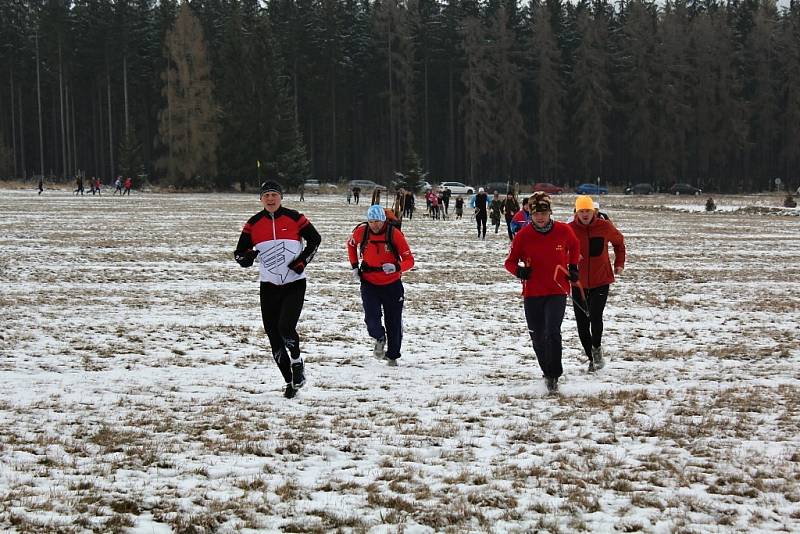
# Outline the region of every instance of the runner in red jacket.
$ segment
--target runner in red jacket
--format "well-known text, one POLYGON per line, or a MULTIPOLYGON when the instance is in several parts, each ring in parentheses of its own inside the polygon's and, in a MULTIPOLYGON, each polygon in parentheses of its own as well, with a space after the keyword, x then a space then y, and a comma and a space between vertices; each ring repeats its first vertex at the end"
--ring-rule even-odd
POLYGON ((504 265, 507 270, 522 280, 525 316, 535 352, 549 392, 556 393, 558 386, 558 378, 563 374, 561 326, 563 320, 570 283, 578 281, 579 242, 568 224, 552 221, 550 197, 545 193, 536 191, 529 201, 532 223, 523 227, 514 237, 509 254, 504 265))
POLYGON ((358 225, 347 242, 348 255, 354 278, 360 281, 362 301, 368 333, 375 341, 373 354, 376 358, 388 360, 389 365, 396 365, 401 355, 402 333, 402 313, 404 301, 404 289, 400 275, 414 266, 414 258, 403 234, 397 226, 387 221, 386 212, 380 205, 372 205, 368 210, 366 223, 358 225), (385 315, 385 329, 381 319, 381 314, 385 315))
POLYGON ((584 302, 585 311, 575 304, 574 310, 580 341, 589 360, 589 373, 601 369, 605 366, 602 347, 603 321, 603 312, 607 301, 610 284, 614 282, 615 274, 620 275, 624 268, 626 254, 623 234, 609 221, 599 217, 589 196, 578 196, 575 205, 575 218, 570 224, 580 243, 581 257, 579 266, 580 272, 580 281, 585 293, 581 295, 581 289, 573 287, 574 302, 584 302), (615 258, 613 270, 609 259, 608 248, 609 242, 613 246, 615 258))

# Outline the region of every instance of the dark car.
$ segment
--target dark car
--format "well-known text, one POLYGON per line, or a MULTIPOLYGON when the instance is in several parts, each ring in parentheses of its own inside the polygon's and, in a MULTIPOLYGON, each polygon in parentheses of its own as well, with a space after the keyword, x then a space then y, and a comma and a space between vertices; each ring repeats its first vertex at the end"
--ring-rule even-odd
POLYGON ((551 183, 545 183, 539 182, 541 183, 535 183, 533 187, 533 191, 541 191, 550 194, 559 194, 563 192, 563 188, 555 185, 551 183))
POLYGON ((513 190, 513 183, 507 182, 490 182, 480 186, 484 188, 484 191, 491 195, 496 190, 500 195, 504 195, 513 190))
POLYGON ((575 192, 582 195, 601 195, 608 194, 608 188, 604 186, 600 186, 596 184, 590 183, 584 183, 577 186, 575 192))
POLYGON ((700 195, 702 192, 702 190, 689 184, 683 183, 677 183, 672 185, 669 189, 669 193, 676 195, 700 195))
POLYGON ((626 195, 634 194, 635 195, 647 195, 652 194, 653 190, 652 186, 648 183, 640 183, 627 187, 624 191, 626 195))

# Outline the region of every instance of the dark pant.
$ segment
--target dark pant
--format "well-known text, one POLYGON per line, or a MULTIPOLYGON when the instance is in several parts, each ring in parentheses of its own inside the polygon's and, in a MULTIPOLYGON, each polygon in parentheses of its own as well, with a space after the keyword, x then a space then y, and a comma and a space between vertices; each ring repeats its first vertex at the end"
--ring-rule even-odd
POLYGON ((403 331, 402 324, 402 313, 404 301, 404 288, 401 280, 385 285, 376 285, 362 280, 361 287, 361 294, 367 328, 370 336, 375 339, 387 339, 386 357, 390 359, 400 358, 403 331), (382 314, 385 315, 385 329, 381 320, 382 314))
POLYGON ((478 237, 482 237, 485 238, 486 231, 487 227, 487 211, 479 210, 476 214, 477 229, 478 233, 478 237))
POLYGON ((285 285, 276 285, 266 282, 260 282, 260 301, 263 324, 269 339, 274 359, 287 383, 292 382, 291 363, 301 362, 299 338, 296 328, 303 306, 306 287, 306 279, 301 279, 285 285))
POLYGON ((514 234, 512 231, 511 226, 511 221, 509 218, 506 222, 508 235, 510 240, 513 240, 514 234))
POLYGON ((585 298, 581 295, 581 291, 578 287, 573 287, 573 298, 584 308, 590 313, 588 318, 586 313, 573 303, 574 313, 578 329, 579 338, 586 354, 591 361, 591 347, 601 347, 603 328, 603 320, 602 316, 608 298, 609 285, 603 285, 588 290, 585 298))
POLYGON ((562 361, 562 348, 561 327, 566 307, 566 295, 550 295, 539 297, 525 297, 524 302, 524 309, 529 332, 537 359, 544 376, 550 378, 558 378, 563 374, 562 361))

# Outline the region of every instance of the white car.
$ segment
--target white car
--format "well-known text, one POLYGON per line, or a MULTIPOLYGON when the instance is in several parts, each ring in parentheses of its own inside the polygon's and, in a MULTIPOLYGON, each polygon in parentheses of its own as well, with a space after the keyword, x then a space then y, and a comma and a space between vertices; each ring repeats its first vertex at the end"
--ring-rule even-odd
POLYGON ((464 184, 459 182, 442 182, 439 186, 439 190, 449 189, 452 194, 456 195, 467 194, 471 195, 475 192, 475 188, 464 184))

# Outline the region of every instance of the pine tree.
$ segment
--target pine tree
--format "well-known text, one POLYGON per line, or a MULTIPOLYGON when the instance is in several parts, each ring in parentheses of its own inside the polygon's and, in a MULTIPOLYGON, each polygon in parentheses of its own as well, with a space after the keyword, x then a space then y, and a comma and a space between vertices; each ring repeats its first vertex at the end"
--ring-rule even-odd
POLYGON ((535 137, 539 162, 539 178, 544 181, 558 181, 561 164, 561 148, 560 144, 565 124, 564 102, 565 92, 561 75, 561 57, 552 28, 550 14, 547 8, 537 1, 534 8, 534 16, 532 50, 534 55, 535 73, 534 83, 536 103, 535 137))
POLYGON ((168 182, 181 186, 209 185, 211 178, 217 173, 218 111, 213 99, 213 87, 204 37, 198 18, 193 13, 187 2, 180 6, 174 27, 167 33, 164 54, 168 62, 166 70, 162 74, 163 89, 162 94, 166 101, 166 107, 159 113, 160 121, 159 132, 162 145, 166 148, 166 154, 159 159, 158 166, 165 171, 168 182))
POLYGON ((458 108, 464 127, 465 156, 467 163, 467 180, 473 182, 480 177, 478 173, 482 157, 486 154, 493 142, 493 96, 489 82, 491 71, 489 49, 487 45, 486 31, 479 19, 470 17, 463 21, 464 55, 466 59, 466 67, 463 72, 461 80, 464 86, 464 93, 458 108))

